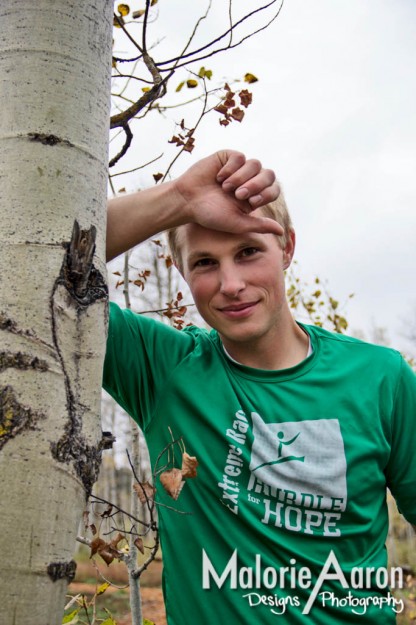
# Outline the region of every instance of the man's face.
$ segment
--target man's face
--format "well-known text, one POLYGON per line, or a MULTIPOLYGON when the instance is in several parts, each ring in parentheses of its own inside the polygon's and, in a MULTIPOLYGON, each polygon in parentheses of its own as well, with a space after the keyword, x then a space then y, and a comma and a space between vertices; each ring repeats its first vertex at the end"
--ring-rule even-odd
POLYGON ((178 242, 180 246, 184 278, 188 284, 199 312, 206 322, 218 331, 226 349, 231 353, 243 343, 259 350, 278 335, 282 314, 286 314, 288 310, 285 294, 284 271, 289 265, 293 254, 294 244, 294 237, 290 237, 286 249, 282 250, 275 235, 254 233, 240 235, 225 233, 207 229, 195 224, 189 224, 180 228, 178 242))

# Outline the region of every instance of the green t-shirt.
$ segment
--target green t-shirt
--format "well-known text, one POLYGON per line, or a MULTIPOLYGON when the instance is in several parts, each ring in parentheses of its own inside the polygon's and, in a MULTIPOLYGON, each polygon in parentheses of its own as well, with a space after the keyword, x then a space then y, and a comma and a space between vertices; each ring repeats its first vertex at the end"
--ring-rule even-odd
MULTIPOLYGON (((157 484, 158 507, 164 563, 164 590, 169 625, 194 625, 271 623, 329 625, 349 623, 393 624, 400 605, 394 605, 388 586, 385 542, 388 526, 386 487, 391 490, 403 515, 416 524, 416 410, 416 376, 397 352, 310 326, 302 326, 310 336, 313 352, 306 360, 289 369, 275 371, 254 369, 232 362, 224 353, 218 334, 192 327, 179 332, 163 324, 121 309, 112 303, 103 386, 144 430, 153 464, 173 438, 183 437, 187 452, 199 458, 198 477, 187 481, 176 503, 157 484)), ((175 466, 181 467, 180 452, 177 448, 175 466)))

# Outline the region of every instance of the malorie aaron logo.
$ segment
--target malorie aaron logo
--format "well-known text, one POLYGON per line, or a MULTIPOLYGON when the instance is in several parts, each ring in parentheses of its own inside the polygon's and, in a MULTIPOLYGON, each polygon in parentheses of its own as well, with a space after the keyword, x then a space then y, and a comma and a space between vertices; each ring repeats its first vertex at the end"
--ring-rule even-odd
POLYGON ((403 570, 399 567, 393 567, 389 570, 383 567, 353 567, 348 576, 343 572, 335 553, 331 550, 314 584, 312 582, 312 574, 308 567, 297 568, 295 558, 290 559, 290 566, 274 568, 269 566, 263 567, 261 554, 255 554, 254 567, 238 566, 238 550, 235 549, 223 570, 217 571, 206 552, 202 549, 202 588, 207 591, 214 585, 220 589, 226 584, 232 590, 251 590, 242 595, 248 602, 250 607, 265 606, 273 613, 279 615, 284 613, 288 606, 297 608, 301 607, 301 600, 295 595, 296 589, 310 589, 309 597, 302 610, 302 614, 309 614, 317 601, 319 608, 324 609, 328 607, 349 608, 353 614, 364 615, 370 605, 382 609, 389 606, 394 613, 401 613, 404 608, 404 600, 395 598, 387 589, 403 588, 403 570), (327 580, 335 580, 339 582, 343 596, 321 589, 327 580), (264 592, 268 590, 284 590, 288 587, 293 591, 285 596, 264 592), (369 590, 369 595, 362 597, 355 597, 351 589, 369 590), (379 594, 370 594, 376 588, 383 592, 379 594))

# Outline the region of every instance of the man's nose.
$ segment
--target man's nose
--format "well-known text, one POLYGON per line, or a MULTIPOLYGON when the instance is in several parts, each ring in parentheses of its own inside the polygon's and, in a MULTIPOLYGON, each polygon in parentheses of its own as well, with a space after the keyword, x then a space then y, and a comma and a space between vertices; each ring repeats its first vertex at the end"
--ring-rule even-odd
POLYGON ((243 277, 234 264, 233 266, 225 267, 221 268, 220 275, 220 292, 228 297, 236 297, 245 287, 245 281, 243 277))

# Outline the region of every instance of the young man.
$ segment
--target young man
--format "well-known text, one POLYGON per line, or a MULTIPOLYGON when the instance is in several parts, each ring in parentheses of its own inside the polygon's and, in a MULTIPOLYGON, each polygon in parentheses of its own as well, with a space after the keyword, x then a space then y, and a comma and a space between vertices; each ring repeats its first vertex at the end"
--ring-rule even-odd
MULTIPOLYGON (((388 523, 385 488, 389 486, 407 520, 416 524, 416 430, 415 425, 416 383, 414 374, 397 352, 294 322, 285 297, 284 272, 293 257, 295 238, 286 209, 273 174, 237 152, 224 151, 202 160, 174 182, 136 195, 114 199, 109 205, 108 254, 110 258, 158 232, 169 229, 175 261, 189 285, 199 311, 213 331, 188 328, 181 332, 112 305, 103 385, 144 430, 153 463, 172 440, 182 437, 188 453, 199 458, 198 477, 187 482, 175 506, 156 483, 164 563, 164 591, 169 625, 194 625, 270 623, 328 625, 350 623, 392 624, 400 607, 389 594, 385 545, 388 523)), ((173 466, 182 466, 179 449, 173 466)))

